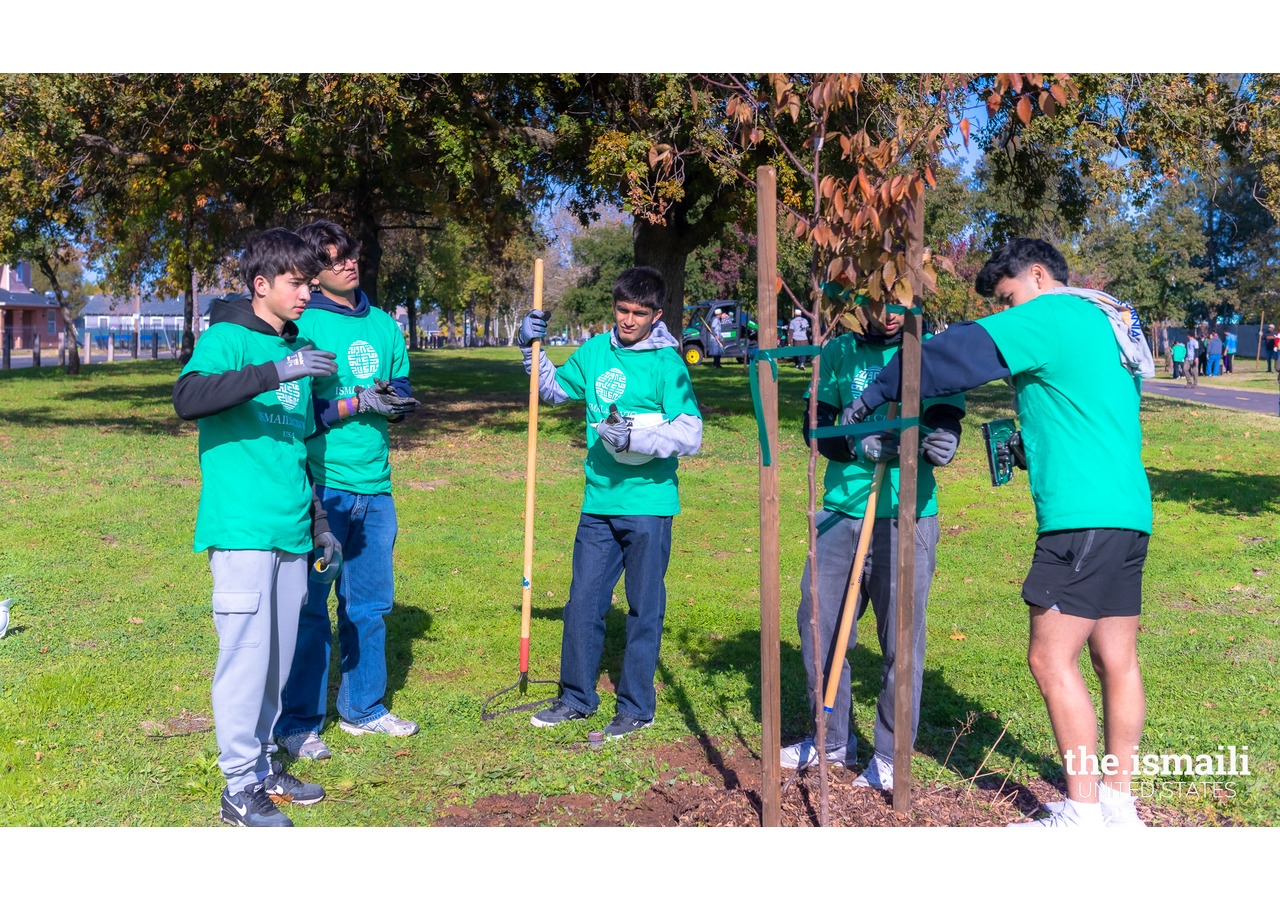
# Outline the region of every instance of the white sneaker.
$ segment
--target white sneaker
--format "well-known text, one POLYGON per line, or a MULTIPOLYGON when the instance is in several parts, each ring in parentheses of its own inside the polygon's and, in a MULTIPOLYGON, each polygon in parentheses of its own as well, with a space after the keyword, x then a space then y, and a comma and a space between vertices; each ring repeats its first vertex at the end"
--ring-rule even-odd
POLYGON ((389 712, 378 719, 359 726, 341 719, 339 723, 341 730, 351 735, 378 734, 384 734, 399 737, 405 737, 415 734, 419 729, 418 725, 414 722, 400 718, 389 712))
POLYGON ((893 790, 893 772, 892 765, 884 763, 879 756, 873 755, 867 769, 852 782, 854 787, 869 787, 881 790, 893 790))
POLYGON ((1078 827, 1099 827, 1105 824, 1100 815, 1098 819, 1091 821, 1084 821, 1068 816, 1066 812, 1065 803, 1054 803, 1059 808, 1046 817, 1029 821, 1009 823, 1006 827, 1034 827, 1055 828, 1078 827))
MULTIPOLYGON (((781 766, 786 769, 804 769, 818 764, 818 756, 812 738, 807 738, 801 742, 782 748, 781 753, 781 766)), ((828 750, 826 756, 828 764, 842 767, 846 765, 846 760, 850 755, 850 748, 843 747, 828 750)), ((856 744, 853 744, 852 756, 856 757, 856 744)))
MULTIPOLYGON (((1107 827, 1147 827, 1145 822, 1138 816, 1135 804, 1131 801, 1112 804, 1108 803, 1101 803, 1101 810, 1104 823, 1107 827)), ((1061 814, 1065 807, 1065 801, 1052 801, 1043 804, 1043 808, 1051 814, 1061 814)))
POLYGON ((292 734, 280 739, 279 744, 295 759, 326 759, 331 757, 331 751, 315 731, 309 731, 292 734))

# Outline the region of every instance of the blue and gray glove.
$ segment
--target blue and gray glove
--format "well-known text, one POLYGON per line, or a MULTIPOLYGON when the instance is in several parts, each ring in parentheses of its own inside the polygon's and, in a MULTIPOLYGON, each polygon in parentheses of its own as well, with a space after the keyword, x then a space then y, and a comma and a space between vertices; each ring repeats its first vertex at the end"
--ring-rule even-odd
POLYGON ((938 429, 924 436, 920 443, 920 454, 926 461, 935 466, 944 466, 949 464, 953 459, 958 447, 959 438, 954 432, 938 429))
POLYGON ((525 316, 519 329, 517 341, 520 347, 529 347, 536 341, 544 339, 547 331, 549 316, 544 310, 535 309, 525 316))
POLYGON ((274 363, 281 383, 293 381, 306 377, 320 377, 337 373, 336 357, 334 353, 309 347, 305 347, 274 363))

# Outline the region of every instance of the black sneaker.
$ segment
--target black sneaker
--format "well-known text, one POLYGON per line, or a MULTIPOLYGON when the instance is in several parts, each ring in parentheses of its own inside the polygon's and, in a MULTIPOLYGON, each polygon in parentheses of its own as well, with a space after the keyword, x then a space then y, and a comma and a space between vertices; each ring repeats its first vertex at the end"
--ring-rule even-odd
POLYGON ((292 827, 293 823, 286 815, 278 810, 275 804, 262 789, 261 782, 235 794, 229 793, 229 789, 224 789, 221 798, 220 818, 224 823, 237 826, 258 827, 292 827))
POLYGON ((551 707, 532 716, 529 723, 536 727, 552 727, 570 721, 588 718, 588 716, 569 706, 560 700, 556 700, 551 707))
POLYGON ((636 731, 649 727, 654 723, 652 719, 647 720, 635 719, 625 714, 619 713, 613 719, 603 730, 607 740, 618 739, 636 731))
POLYGON ((321 785, 305 782, 282 770, 281 762, 271 761, 271 774, 266 777, 262 783, 262 790, 276 805, 288 803, 303 806, 313 804, 325 799, 325 793, 321 785))

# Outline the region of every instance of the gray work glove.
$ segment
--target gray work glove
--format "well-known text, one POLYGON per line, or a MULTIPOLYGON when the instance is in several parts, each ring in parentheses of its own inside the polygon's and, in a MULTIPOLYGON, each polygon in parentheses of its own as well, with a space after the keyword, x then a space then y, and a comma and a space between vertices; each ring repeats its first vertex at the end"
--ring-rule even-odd
POLYGON ((877 462, 886 461, 895 457, 899 454, 899 441, 891 432, 879 432, 863 436, 851 435, 849 439, 851 444, 856 443, 856 448, 851 446, 851 450, 862 461, 877 462))
POLYGON ((309 347, 305 347, 290 354, 274 363, 281 383, 293 381, 306 377, 320 377, 337 373, 336 357, 334 353, 309 347))
POLYGON ((610 415, 596 426, 600 437, 616 452, 623 452, 629 448, 631 422, 620 415, 615 404, 610 405, 610 415))
POLYGON ((331 532, 325 531, 315 538, 314 544, 316 551, 321 551, 324 564, 327 566, 334 560, 335 556, 341 559, 342 545, 331 532))
POLYGON ((416 411, 421 404, 417 399, 410 397, 403 397, 396 393, 387 380, 377 379, 372 386, 366 387, 357 394, 358 410, 361 413, 368 411, 393 419, 416 411))
POLYGON ((517 340, 519 347, 530 347, 535 340, 544 340, 547 330, 549 315, 543 310, 535 309, 525 316, 520 327, 517 340))
POLYGON ((936 430, 924 436, 920 443, 920 454, 926 461, 935 466, 945 466, 951 462, 957 450, 959 438, 953 432, 942 430, 936 430))

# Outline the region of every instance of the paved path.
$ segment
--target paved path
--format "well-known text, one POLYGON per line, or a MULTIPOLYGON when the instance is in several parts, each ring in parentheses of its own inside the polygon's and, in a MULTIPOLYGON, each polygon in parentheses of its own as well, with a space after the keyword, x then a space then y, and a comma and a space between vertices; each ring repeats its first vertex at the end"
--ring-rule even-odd
POLYGON ((1277 394, 1208 386, 1204 384, 1205 378, 1203 375, 1199 386, 1187 386, 1183 380, 1144 380, 1142 385, 1144 392, 1172 398, 1272 415, 1277 415, 1279 406, 1277 394))

